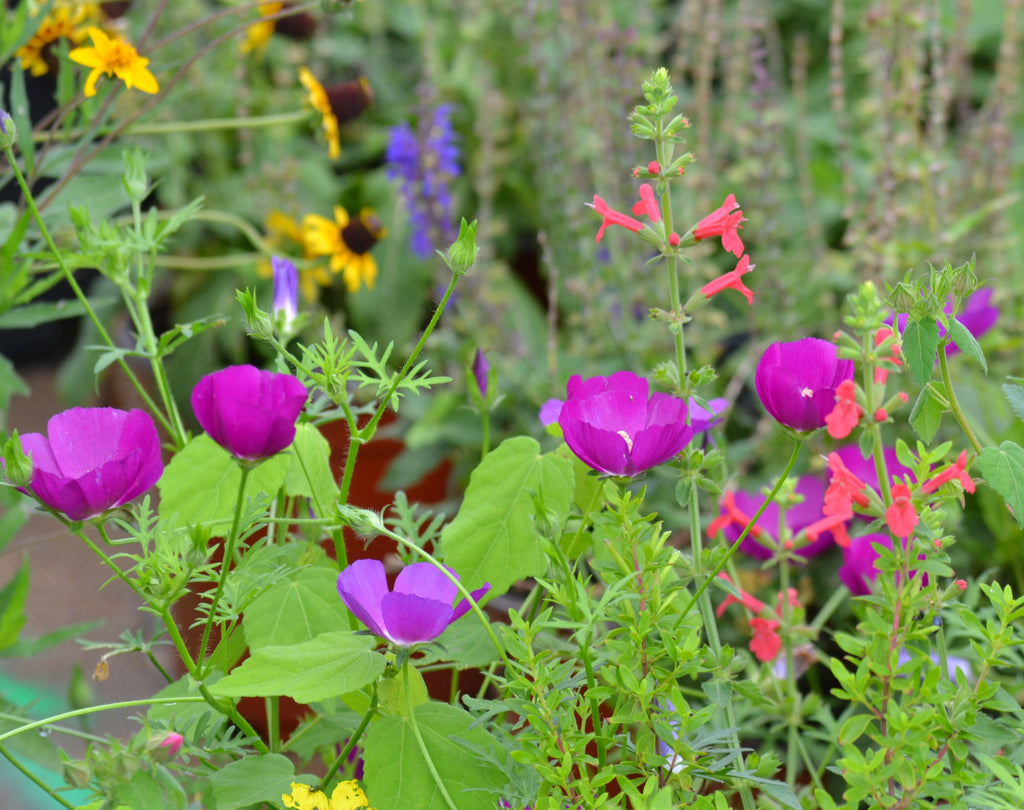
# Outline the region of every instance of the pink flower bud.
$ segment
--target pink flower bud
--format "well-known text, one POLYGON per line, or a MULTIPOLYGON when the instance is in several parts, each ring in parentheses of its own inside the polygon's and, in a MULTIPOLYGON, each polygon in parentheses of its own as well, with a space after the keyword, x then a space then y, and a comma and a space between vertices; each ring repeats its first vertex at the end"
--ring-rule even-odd
POLYGON ((648 172, 653 175, 658 175, 661 171, 660 164, 656 161, 651 161, 647 167, 648 172))
POLYGON ((669 235, 668 240, 669 245, 673 247, 677 247, 680 243, 680 238, 678 234, 673 232, 669 235))
POLYGON ((956 587, 961 591, 966 590, 967 584, 964 579, 957 579, 955 582, 956 587))

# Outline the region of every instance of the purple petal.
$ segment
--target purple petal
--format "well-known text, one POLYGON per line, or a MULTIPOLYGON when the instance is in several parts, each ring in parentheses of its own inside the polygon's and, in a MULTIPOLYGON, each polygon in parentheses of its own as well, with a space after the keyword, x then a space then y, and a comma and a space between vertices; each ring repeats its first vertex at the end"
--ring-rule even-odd
POLYGON ((540 421, 545 427, 558 421, 564 401, 552 398, 546 401, 542 406, 539 415, 540 421))
POLYGON ((409 564, 398 574, 393 588, 394 592, 421 596, 443 602, 449 605, 453 603, 458 594, 458 589, 444 574, 432 564, 427 562, 409 564))
POLYGON ((892 549, 892 540, 886 534, 876 533, 851 538, 850 545, 842 550, 844 562, 838 573, 840 579, 853 595, 862 596, 870 593, 878 572, 875 569, 874 564, 880 554, 872 544, 880 544, 892 549))
MULTIPOLYGON (((471 605, 466 599, 462 599, 455 607, 452 621, 459 619, 471 609, 471 605)), ((479 603, 483 596, 490 591, 491 587, 490 583, 485 583, 483 587, 470 592, 474 602, 479 603)))
POLYGON ((683 450, 692 438, 692 430, 684 421, 665 425, 655 425, 643 430, 634 438, 631 453, 632 465, 636 472, 644 471, 670 460, 683 450))
POLYGON ((381 603, 381 611, 388 638, 399 645, 407 646, 432 640, 441 634, 454 618, 454 611, 450 604, 422 596, 406 593, 393 592, 385 595, 381 603))
POLYGON ((695 434, 707 431, 721 423, 724 417, 722 415, 729 405, 729 401, 724 398, 716 398, 708 401, 709 411, 696 404, 695 398, 691 397, 688 404, 688 410, 691 426, 695 434))
POLYGON ((362 559, 352 563, 339 573, 337 580, 337 588, 340 596, 348 609, 369 629, 377 636, 387 638, 381 607, 383 599, 388 593, 388 588, 383 562, 372 559, 362 559))
POLYGON ((598 471, 613 475, 633 475, 629 449, 624 437, 612 431, 599 429, 575 416, 578 409, 576 403, 570 399, 563 407, 559 419, 564 439, 572 451, 589 466, 598 471))

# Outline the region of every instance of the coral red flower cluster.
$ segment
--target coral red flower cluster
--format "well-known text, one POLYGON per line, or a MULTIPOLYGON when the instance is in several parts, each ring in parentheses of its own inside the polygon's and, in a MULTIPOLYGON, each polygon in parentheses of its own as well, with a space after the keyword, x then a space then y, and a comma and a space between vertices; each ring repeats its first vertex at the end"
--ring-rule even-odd
POLYGON ((837 439, 846 438, 858 423, 863 412, 856 402, 856 383, 851 379, 846 379, 836 388, 835 397, 835 408, 825 417, 825 421, 829 435, 837 439))
MULTIPOLYGON (((769 662, 775 659, 782 647, 782 641, 778 633, 781 626, 780 621, 772 615, 766 616, 756 615, 748 621, 752 634, 750 648, 759 661, 769 662)), ((765 604, 750 594, 737 587, 739 597, 729 593, 716 610, 716 615, 720 617, 731 604, 741 604, 752 613, 759 614, 768 609, 765 604)), ((780 593, 778 598, 779 608, 781 610, 783 602, 788 596, 790 606, 799 607, 795 589, 789 589, 788 594, 780 593)), ((731 579, 726 573, 720 573, 719 577, 733 584, 731 579)))
POLYGON ((703 218, 695 227, 693 232, 694 238, 699 241, 710 237, 721 236, 723 248, 738 257, 743 256, 744 246, 738 232, 742 227, 741 223, 745 221, 742 210, 740 210, 734 194, 729 194, 720 208, 703 218))

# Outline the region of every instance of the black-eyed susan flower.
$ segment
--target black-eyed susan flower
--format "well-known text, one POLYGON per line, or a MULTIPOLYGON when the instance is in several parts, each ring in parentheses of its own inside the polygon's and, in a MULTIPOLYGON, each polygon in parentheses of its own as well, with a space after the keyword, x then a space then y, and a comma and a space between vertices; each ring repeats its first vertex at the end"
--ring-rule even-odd
POLYGON ((58 2, 41 21, 34 35, 14 55, 21 60, 22 70, 30 72, 34 76, 41 76, 56 69, 56 60, 52 54, 53 45, 63 38, 75 47, 85 40, 87 23, 98 16, 98 11, 94 8, 94 4, 72 4, 58 2))
POLYGON ((300 12, 279 17, 274 16, 293 7, 295 3, 283 2, 272 2, 259 5, 261 19, 249 27, 239 49, 243 54, 252 53, 261 54, 264 50, 275 32, 296 40, 308 40, 316 31, 316 18, 307 12, 300 12))
POLYGON ((87 32, 93 43, 92 47, 84 47, 76 48, 69 53, 69 59, 92 69, 85 83, 84 92, 88 98, 96 94, 96 83, 101 74, 115 76, 125 82, 128 88, 134 87, 143 92, 154 94, 160 91, 157 80, 147 68, 149 60, 140 56, 132 45, 119 36, 107 34, 95 27, 90 27, 87 32))
MULTIPOLYGON (((316 257, 306 248, 300 224, 293 218, 278 210, 273 210, 267 214, 264 222, 265 240, 276 252, 294 256, 301 255, 303 259, 311 260, 316 257)), ((298 266, 300 288, 305 299, 310 302, 316 301, 319 294, 319 288, 331 285, 332 277, 327 267, 322 261, 311 264, 307 262, 298 266)), ((270 259, 259 263, 257 270, 261 277, 269 278, 274 274, 270 259)))
POLYGON ((343 206, 334 206, 334 221, 318 215, 310 214, 303 218, 302 235, 306 249, 314 256, 330 256, 330 271, 342 274, 349 292, 356 292, 364 282, 369 289, 373 289, 379 268, 369 250, 387 233, 378 218, 370 209, 363 209, 357 218, 351 219, 343 206))
POLYGON ((299 73, 300 81, 307 91, 310 104, 321 116, 322 126, 328 146, 329 158, 336 159, 340 154, 340 142, 339 125, 354 119, 373 103, 373 94, 368 82, 364 78, 335 85, 325 88, 307 68, 301 67, 299 73))
POLYGON ((339 783, 334 789, 329 800, 324 792, 314 789, 307 785, 300 783, 291 783, 291 794, 285 794, 281 797, 285 807, 297 810, 364 810, 373 810, 369 805, 369 801, 362 789, 355 780, 347 780, 339 783))

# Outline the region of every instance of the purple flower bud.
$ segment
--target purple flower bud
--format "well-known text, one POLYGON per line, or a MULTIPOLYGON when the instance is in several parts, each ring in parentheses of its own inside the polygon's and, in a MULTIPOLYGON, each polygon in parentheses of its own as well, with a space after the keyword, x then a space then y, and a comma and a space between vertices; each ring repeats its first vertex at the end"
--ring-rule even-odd
POLYGON ((298 311, 298 272, 292 261, 274 256, 271 260, 274 280, 274 294, 273 309, 276 317, 278 313, 283 313, 284 329, 288 329, 297 317, 298 311))
MULTIPOLYGON (((397 576, 393 589, 389 591, 383 563, 373 559, 361 559, 350 564, 338 575, 337 586, 340 596, 350 611, 373 633, 400 646, 406 647, 435 639, 453 622, 468 612, 471 606, 464 600, 453 606, 459 592, 455 585, 431 563, 414 563, 404 568, 397 576)), ((476 602, 490 590, 490 585, 486 585, 470 593, 476 602)))
POLYGON ((295 422, 305 404, 308 394, 301 382, 294 376, 259 370, 249 364, 226 368, 203 377, 193 390, 191 398, 192 406, 199 423, 215 442, 238 458, 253 461, 273 456, 291 444, 295 436, 295 422))
POLYGON ((835 408, 835 390, 845 379, 852 379, 854 372, 853 360, 839 360, 836 346, 831 342, 816 338, 805 338, 794 342, 772 344, 765 352, 758 364, 755 374, 755 387, 761 402, 770 415, 783 425, 799 431, 814 430, 825 426, 825 417, 835 408))
POLYGON ((478 389, 482 398, 486 399, 490 366, 483 351, 478 348, 475 353, 472 370, 478 389))
POLYGON ((686 424, 687 403, 663 393, 650 394, 648 380, 627 371, 619 371, 608 377, 594 377, 584 380, 575 374, 569 381, 567 389, 568 396, 557 417, 566 443, 581 460, 599 472, 620 476, 635 476, 674 457, 685 447, 692 437, 692 429, 686 424))
POLYGON ((74 408, 52 416, 47 423, 47 437, 34 432, 21 436, 22 450, 31 458, 33 470, 29 490, 46 505, 75 521, 97 516, 108 510, 125 504, 155 486, 163 471, 158 433, 151 417, 142 410, 125 411, 111 408, 74 408))

